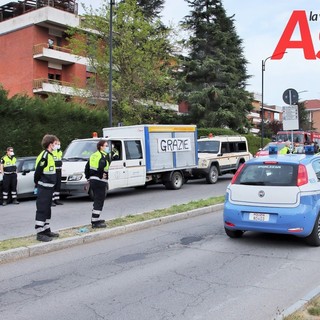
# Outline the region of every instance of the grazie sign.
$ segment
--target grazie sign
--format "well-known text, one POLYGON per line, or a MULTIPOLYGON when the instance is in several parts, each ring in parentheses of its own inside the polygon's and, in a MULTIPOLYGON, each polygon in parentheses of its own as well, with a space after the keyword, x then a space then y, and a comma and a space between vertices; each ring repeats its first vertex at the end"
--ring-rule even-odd
POLYGON ((191 150, 191 146, 190 139, 188 138, 167 138, 165 139, 158 139, 158 152, 172 152, 189 151, 191 150))

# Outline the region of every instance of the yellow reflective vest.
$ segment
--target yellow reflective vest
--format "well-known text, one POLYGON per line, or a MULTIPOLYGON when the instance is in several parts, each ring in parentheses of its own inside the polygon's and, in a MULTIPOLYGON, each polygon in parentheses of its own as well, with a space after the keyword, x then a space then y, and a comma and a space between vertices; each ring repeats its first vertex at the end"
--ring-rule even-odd
POLYGON ((108 172, 109 166, 108 155, 104 151, 100 151, 98 150, 90 156, 89 163, 89 173, 90 179, 94 179, 103 180, 103 174, 108 172))
POLYGON ((56 150, 52 151, 52 154, 54 158, 56 169, 62 169, 62 156, 63 154, 61 150, 59 149, 60 150, 56 150))
POLYGON ((53 188, 56 182, 56 172, 55 161, 53 155, 47 150, 43 150, 39 155, 36 160, 36 168, 34 176, 34 181, 36 185, 38 185, 49 188, 53 188))
POLYGON ((16 157, 10 157, 7 155, 6 155, 1 158, 1 163, 3 166, 4 175, 5 174, 7 174, 16 173, 17 169, 16 164, 16 157))

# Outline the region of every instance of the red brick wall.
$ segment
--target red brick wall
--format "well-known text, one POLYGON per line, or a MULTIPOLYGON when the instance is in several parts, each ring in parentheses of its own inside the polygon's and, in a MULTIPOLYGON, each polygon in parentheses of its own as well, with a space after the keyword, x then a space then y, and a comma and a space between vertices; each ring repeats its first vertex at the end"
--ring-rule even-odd
POLYGON ((0 36, 0 82, 6 90, 9 90, 9 96, 12 96, 18 93, 25 93, 32 96, 33 62, 33 55, 34 31, 34 27, 29 27, 27 28, 0 36))

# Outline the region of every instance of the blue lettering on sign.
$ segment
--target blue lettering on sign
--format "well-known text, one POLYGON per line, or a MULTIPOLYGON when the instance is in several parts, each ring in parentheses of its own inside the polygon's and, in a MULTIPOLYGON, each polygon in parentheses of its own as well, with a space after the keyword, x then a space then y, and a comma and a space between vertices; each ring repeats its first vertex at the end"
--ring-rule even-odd
POLYGON ((158 152, 172 152, 185 151, 189 151, 191 150, 191 146, 190 139, 188 138, 170 138, 166 139, 158 139, 158 152))

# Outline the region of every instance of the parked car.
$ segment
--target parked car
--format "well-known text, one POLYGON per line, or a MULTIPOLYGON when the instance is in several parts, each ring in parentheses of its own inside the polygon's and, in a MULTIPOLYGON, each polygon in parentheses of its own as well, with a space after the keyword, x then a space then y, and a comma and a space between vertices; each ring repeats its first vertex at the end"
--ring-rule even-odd
POLYGON ((311 246, 320 246, 320 155, 298 154, 278 155, 276 154, 252 159, 244 163, 234 176, 227 189, 223 215, 225 231, 230 238, 239 238, 247 231, 253 231, 282 234, 290 234, 304 238, 311 246))
MULTIPOLYGON (((24 198, 35 197, 34 192, 34 178, 35 164, 36 158, 35 156, 32 156, 28 157, 23 157, 17 158, 17 163, 16 161, 17 169, 18 183, 17 188, 18 199, 24 198)), ((0 199, 2 196, 2 174, 0 177, 0 199)))

